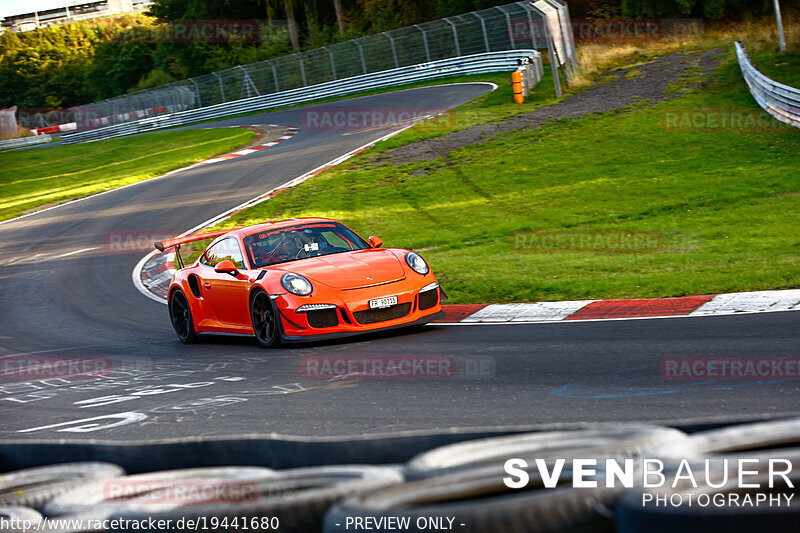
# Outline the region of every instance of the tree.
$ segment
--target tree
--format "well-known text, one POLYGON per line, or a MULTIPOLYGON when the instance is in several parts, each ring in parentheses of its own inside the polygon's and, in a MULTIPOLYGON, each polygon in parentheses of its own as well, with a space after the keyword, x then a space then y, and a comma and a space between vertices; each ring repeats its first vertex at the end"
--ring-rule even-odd
POLYGON ((291 44, 294 51, 299 53, 300 49, 299 31, 294 11, 293 0, 283 0, 284 8, 286 15, 291 44))
POLYGON ((337 22, 339 34, 345 34, 345 27, 344 23, 342 1, 340 0, 333 0, 333 3, 337 22))

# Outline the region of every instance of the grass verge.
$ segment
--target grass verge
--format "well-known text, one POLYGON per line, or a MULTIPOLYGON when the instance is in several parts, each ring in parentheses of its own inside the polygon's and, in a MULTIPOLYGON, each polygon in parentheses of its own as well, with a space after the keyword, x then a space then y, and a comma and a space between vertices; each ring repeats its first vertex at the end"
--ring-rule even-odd
MULTIPOLYGON (((387 245, 417 249, 430 262, 454 303, 538 301, 595 298, 658 297, 800 286, 800 230, 791 214, 800 210, 800 130, 785 127, 751 125, 746 116, 742 126, 731 128, 666 123, 665 116, 690 110, 706 113, 760 113, 740 75, 731 46, 715 79, 683 97, 660 104, 553 123, 458 150, 445 160, 375 168, 368 162, 374 152, 361 155, 227 221, 224 226, 245 225, 270 219, 307 216, 327 216, 339 219, 363 234, 378 234, 387 245), (658 235, 658 245, 639 251, 614 249, 608 235, 658 235), (568 235, 555 250, 545 244, 544 236, 568 235), (585 234, 592 237, 587 248, 581 240, 585 234), (568 236, 578 234, 578 246, 568 236)), ((780 63, 766 46, 752 55, 757 64, 780 63)))
POLYGON ((249 142, 254 133, 250 130, 235 128, 174 131, 87 143, 30 149, 0 153, 0 220, 8 219, 44 207, 61 203, 161 175, 169 171, 228 152, 249 142))

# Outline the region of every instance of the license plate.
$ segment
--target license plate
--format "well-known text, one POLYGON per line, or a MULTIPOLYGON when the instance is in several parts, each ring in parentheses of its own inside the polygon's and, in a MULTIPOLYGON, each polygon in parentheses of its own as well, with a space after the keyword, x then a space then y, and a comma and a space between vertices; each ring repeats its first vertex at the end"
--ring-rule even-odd
POLYGON ((397 304, 397 296, 390 296, 392 297, 387 297, 375 299, 369 301, 369 305, 370 309, 386 308, 397 304))

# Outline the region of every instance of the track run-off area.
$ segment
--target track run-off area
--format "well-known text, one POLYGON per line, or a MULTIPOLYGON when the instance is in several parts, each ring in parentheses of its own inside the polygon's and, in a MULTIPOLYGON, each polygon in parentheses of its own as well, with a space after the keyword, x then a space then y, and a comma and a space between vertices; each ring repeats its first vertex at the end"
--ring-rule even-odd
MULTIPOLYGON (((665 362, 688 357, 794 358, 800 345, 800 314, 796 311, 722 316, 529 324, 432 325, 412 330, 265 351, 251 338, 207 335, 200 344, 184 346, 174 336, 165 305, 144 296, 131 281, 131 273, 142 257, 140 250, 122 254, 108 245, 110 237, 130 234, 177 235, 403 126, 374 130, 303 130, 280 144, 217 164, 203 165, 0 224, 0 360, 92 359, 107 370, 99 376, 76 374, 47 380, 4 374, 0 383, 0 440, 91 440, 140 441, 166 438, 268 434, 325 437, 379 434, 395 431, 580 422, 731 420, 797 414, 797 380, 683 380, 664 375, 665 362), (354 360, 386 370, 404 360, 418 365, 418 371, 375 379, 344 363, 354 360)), ((302 108, 305 112, 320 107, 452 109, 490 90, 490 85, 475 83, 413 89, 302 108)), ((278 123, 290 128, 301 127, 301 109, 223 120, 213 127, 278 123)))

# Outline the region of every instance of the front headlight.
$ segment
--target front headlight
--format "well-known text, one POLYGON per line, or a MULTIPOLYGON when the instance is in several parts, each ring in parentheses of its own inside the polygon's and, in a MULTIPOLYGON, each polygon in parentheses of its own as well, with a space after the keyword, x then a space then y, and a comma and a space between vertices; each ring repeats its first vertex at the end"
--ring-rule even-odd
POLYGON ((429 268, 426 262, 419 255, 414 252, 409 252, 405 257, 407 264, 416 272, 422 275, 426 275, 429 271, 429 268))
POLYGON ((292 273, 287 273, 282 276, 281 281, 282 286, 289 292, 296 295, 303 296, 311 294, 313 288, 311 283, 307 279, 300 275, 292 273))

